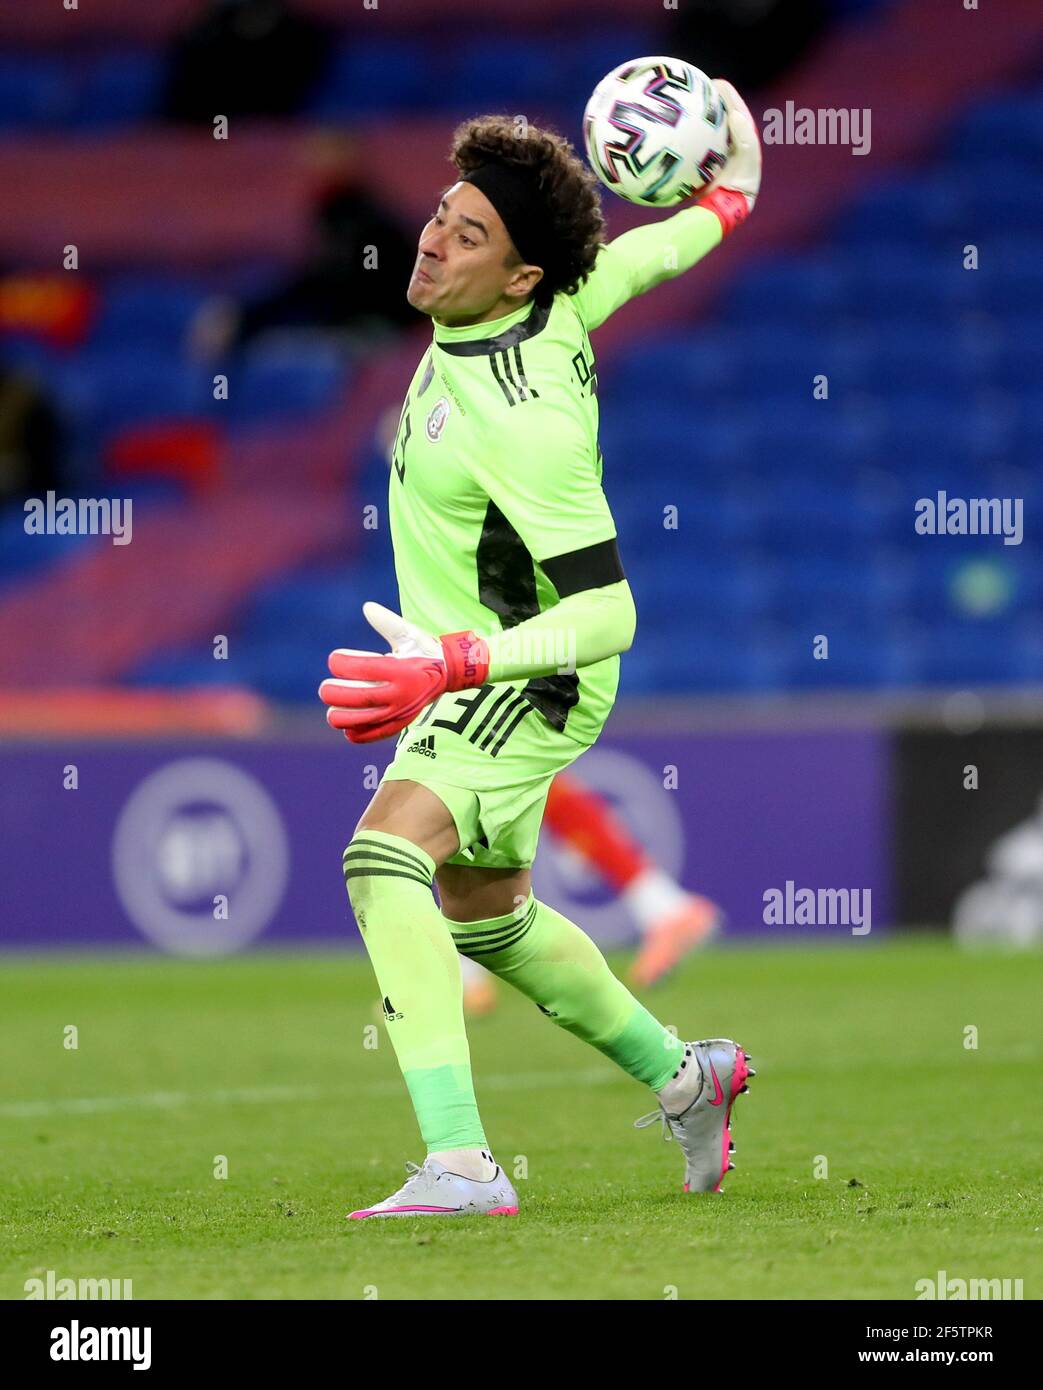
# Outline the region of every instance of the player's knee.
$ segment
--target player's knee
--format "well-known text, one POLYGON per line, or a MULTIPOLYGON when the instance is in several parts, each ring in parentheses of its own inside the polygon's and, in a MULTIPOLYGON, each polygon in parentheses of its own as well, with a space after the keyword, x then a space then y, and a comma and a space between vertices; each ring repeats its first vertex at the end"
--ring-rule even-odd
POLYGON ((365 914, 376 896, 407 885, 430 891, 432 876, 430 861, 413 843, 401 837, 393 837, 385 832, 378 838, 365 829, 356 830, 343 855, 343 869, 348 896, 361 929, 366 930, 365 914))
MULTIPOLYGON (((369 905, 379 881, 379 871, 382 866, 380 846, 369 837, 364 830, 357 829, 343 852, 342 863, 346 889, 353 910, 358 919, 363 909, 369 905)), ((360 918, 360 927, 364 927, 364 923, 360 918)))

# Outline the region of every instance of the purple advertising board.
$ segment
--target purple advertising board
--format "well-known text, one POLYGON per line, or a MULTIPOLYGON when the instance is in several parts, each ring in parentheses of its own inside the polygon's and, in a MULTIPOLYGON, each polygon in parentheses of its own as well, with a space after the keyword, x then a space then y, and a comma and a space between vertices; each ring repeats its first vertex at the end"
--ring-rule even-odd
MULTIPOLYGON (((0 748, 0 943, 24 949, 65 946, 152 947, 187 955, 213 955, 250 946, 287 947, 308 942, 359 945, 341 874, 341 853, 392 749, 363 751, 344 742, 77 742, 0 748)), ((790 906, 800 889, 870 892, 873 928, 887 926, 891 908, 887 736, 877 731, 829 730, 607 736, 573 766, 573 773, 606 797, 643 846, 684 886, 716 899, 727 912, 729 933, 847 937, 847 925, 809 925, 765 924, 765 893, 790 906)), ((533 873, 536 892, 608 945, 633 940, 636 925, 593 868, 545 827, 533 873)))

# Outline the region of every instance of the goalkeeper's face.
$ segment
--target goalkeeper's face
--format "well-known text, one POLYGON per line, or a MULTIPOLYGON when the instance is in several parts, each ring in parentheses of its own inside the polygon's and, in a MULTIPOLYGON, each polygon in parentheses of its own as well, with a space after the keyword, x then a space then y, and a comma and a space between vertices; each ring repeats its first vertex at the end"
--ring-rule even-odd
POLYGON ((543 271, 521 262, 500 217, 487 197, 471 183, 458 182, 442 193, 437 209, 421 233, 415 267, 407 291, 407 300, 415 308, 447 326, 464 326, 503 317, 527 301, 543 271))

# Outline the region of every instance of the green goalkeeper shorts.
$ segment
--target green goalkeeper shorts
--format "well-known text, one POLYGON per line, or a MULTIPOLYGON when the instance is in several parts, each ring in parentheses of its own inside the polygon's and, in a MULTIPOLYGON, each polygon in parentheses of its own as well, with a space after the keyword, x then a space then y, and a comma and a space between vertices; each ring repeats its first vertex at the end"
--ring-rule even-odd
POLYGON ((413 780, 433 791, 449 809, 457 829, 461 848, 447 863, 492 868, 529 868, 534 860, 547 796, 554 777, 589 747, 559 732, 513 685, 499 684, 443 695, 400 733, 394 758, 381 781, 413 780))

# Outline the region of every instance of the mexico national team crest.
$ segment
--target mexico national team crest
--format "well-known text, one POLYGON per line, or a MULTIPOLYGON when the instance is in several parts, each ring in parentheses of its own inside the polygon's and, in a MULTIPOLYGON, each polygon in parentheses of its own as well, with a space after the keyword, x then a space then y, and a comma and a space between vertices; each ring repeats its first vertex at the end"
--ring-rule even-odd
POLYGON ((450 407, 448 400, 443 396, 435 403, 426 420, 426 432, 429 440, 436 442, 440 439, 449 415, 450 407))

